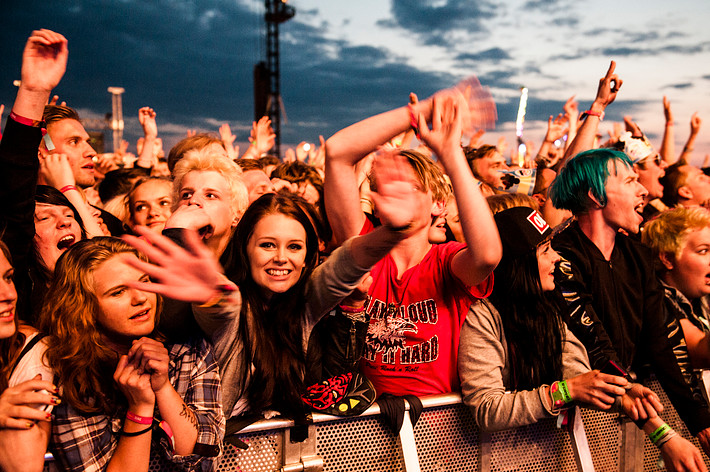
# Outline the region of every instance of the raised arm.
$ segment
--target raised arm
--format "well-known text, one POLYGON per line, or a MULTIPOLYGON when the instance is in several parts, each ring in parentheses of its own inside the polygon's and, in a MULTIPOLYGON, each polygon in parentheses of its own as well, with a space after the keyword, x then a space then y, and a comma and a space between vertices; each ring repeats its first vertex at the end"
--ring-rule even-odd
POLYGON ((665 121, 663 140, 659 152, 663 160, 668 164, 673 164, 676 160, 674 141, 673 115, 672 114, 670 100, 665 96, 663 96, 663 106, 665 121))
POLYGON ((680 161, 685 163, 689 162, 690 155, 694 149, 694 143, 701 127, 702 121, 696 112, 692 116, 690 122, 690 134, 688 139, 679 158, 680 161))
POLYGON ((154 154, 155 144, 158 134, 155 111, 149 107, 142 107, 139 111, 139 121, 142 126, 144 133, 144 137, 143 146, 136 162, 134 166, 146 169, 151 169, 155 164, 154 154))
POLYGON ((606 107, 614 101, 623 81, 614 72, 616 63, 612 60, 605 76, 600 79, 596 96, 586 116, 586 118, 579 128, 573 141, 568 147, 562 160, 552 169, 558 172, 567 160, 580 152, 587 150, 592 149, 595 137, 606 107))
POLYGON ((465 104, 462 96, 450 95, 434 97, 432 116, 432 129, 429 130, 423 115, 419 115, 419 127, 422 140, 439 158, 450 179, 459 210, 459 215, 467 247, 455 255, 452 262, 452 270, 454 275, 468 286, 476 285, 487 278, 498 263, 502 255, 502 247, 494 219, 467 162, 461 145, 463 108, 465 104))
MULTIPOLYGON (((359 161, 395 136, 409 129, 412 123, 408 106, 404 106, 366 119, 350 126, 338 132, 326 141, 326 153, 324 186, 326 211, 337 243, 341 243, 360 232, 365 221, 365 217, 360 208, 359 191, 355 166, 359 161)), ((427 99, 412 106, 416 113, 430 114, 431 100, 427 99)))

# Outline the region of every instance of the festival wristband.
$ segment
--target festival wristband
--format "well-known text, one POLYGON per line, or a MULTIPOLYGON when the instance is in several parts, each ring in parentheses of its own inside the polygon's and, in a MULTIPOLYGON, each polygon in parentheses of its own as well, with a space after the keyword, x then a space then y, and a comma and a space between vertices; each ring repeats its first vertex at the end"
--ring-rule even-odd
POLYGON ((198 306, 201 308, 210 308, 220 304, 227 298, 239 289, 237 286, 227 279, 225 278, 226 281, 219 284, 215 288, 217 292, 208 300, 204 303, 198 306))
POLYGON ((151 423, 151 425, 144 429, 139 431, 133 432, 126 432, 123 428, 120 433, 122 436, 133 437, 139 436, 148 432, 152 430, 153 427, 151 423))
POLYGON ((563 380, 554 382, 550 387, 550 393, 552 400, 553 404, 553 408, 557 409, 563 407, 573 401, 569 393, 567 382, 563 380))
POLYGON ((587 110, 581 114, 580 119, 584 120, 587 116, 594 116, 598 117, 600 121, 603 121, 605 114, 602 110, 602 112, 596 112, 591 110, 587 110))
POLYGON ((364 303, 363 306, 359 307, 350 306, 346 305, 339 305, 341 310, 345 313, 357 314, 362 313, 365 309, 364 303))
POLYGON ((169 438, 171 442, 174 451, 175 447, 175 441, 173 432, 170 426, 167 422, 163 420, 159 424, 159 425, 165 432, 169 438))
POLYGON ((420 135, 418 125, 418 121, 415 114, 413 105, 410 103, 407 105, 410 119, 410 125, 412 129, 414 131, 417 138, 420 139, 420 135))
POLYGON ((656 445, 659 449, 669 441, 673 438, 678 435, 675 431, 671 429, 671 430, 659 439, 657 440, 656 445))
POLYGON ((658 440, 662 438, 665 434, 672 430, 668 424, 664 423, 660 426, 654 431, 649 435, 649 439, 655 444, 657 444, 658 440))
POLYGON ((58 190, 62 193, 64 193, 71 190, 77 190, 77 187, 73 185, 67 185, 63 187, 58 190))
POLYGON ((42 128, 45 121, 39 120, 34 120, 21 116, 17 114, 13 111, 11 111, 10 115, 9 115, 11 119, 18 123, 23 125, 42 128))
POLYGON ((152 425, 154 417, 145 417, 137 415, 129 411, 126 414, 126 419, 135 423, 145 425, 152 425))

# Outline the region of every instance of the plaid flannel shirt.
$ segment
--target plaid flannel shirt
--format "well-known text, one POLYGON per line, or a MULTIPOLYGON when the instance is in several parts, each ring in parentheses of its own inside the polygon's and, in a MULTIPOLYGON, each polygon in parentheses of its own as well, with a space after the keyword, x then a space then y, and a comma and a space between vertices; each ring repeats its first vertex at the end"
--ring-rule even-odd
MULTIPOLYGON (((199 425, 198 437, 192 455, 180 456, 173 453, 171 442, 158 426, 154 426, 151 442, 151 463, 169 461, 179 470, 195 470, 206 471, 213 470, 215 459, 221 452, 221 442, 224 436, 225 420, 221 405, 220 381, 217 364, 213 358, 209 344, 204 340, 190 344, 177 344, 167 345, 170 361, 168 372, 170 383, 196 415, 199 425)), ((73 471, 99 471, 105 469, 117 447, 125 415, 125 410, 117 417, 110 417, 102 414, 88 415, 78 412, 65 401, 55 408, 50 448, 62 469, 73 471)), ((157 421, 161 420, 157 405, 154 414, 157 421)))

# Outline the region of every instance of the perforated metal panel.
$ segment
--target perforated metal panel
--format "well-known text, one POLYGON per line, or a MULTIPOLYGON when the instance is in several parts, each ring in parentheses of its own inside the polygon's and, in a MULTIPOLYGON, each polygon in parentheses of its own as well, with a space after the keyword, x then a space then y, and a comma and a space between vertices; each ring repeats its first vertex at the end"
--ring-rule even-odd
POLYGON ((582 418, 589 445, 592 455, 593 464, 596 472, 613 471, 619 471, 619 450, 621 442, 621 434, 620 421, 618 415, 606 413, 594 410, 582 409, 582 418))
POLYGON ((420 417, 414 429, 415 440, 422 472, 457 471, 474 471, 478 469, 480 450, 478 429, 475 425, 474 419, 468 407, 460 404, 443 407, 439 407, 425 410, 420 417))
MULTIPOLYGON (((658 395, 664 407, 664 411, 660 415, 668 425, 672 427, 678 434, 692 442, 702 452, 702 450, 696 438, 692 436, 678 415, 660 384, 654 377, 648 381, 644 383, 658 395)), ((644 440, 644 471, 659 471, 658 465, 660 456, 660 452, 656 446, 646 437, 644 440)), ((706 454, 701 453, 707 467, 710 468, 710 460, 706 454)))
POLYGON ((491 437, 491 470, 505 472, 519 471, 523 470, 533 472, 577 471, 570 440, 566 430, 556 429, 554 418, 521 428, 493 433, 491 437))
POLYGON ((388 472, 395 472, 402 471, 402 456, 397 437, 393 435, 389 429, 382 424, 378 417, 357 417, 335 422, 322 423, 317 425, 317 435, 316 448, 319 456, 323 458, 325 472, 357 471, 388 472))
POLYGON ((282 465, 282 431, 276 431, 272 432, 244 434, 238 437, 249 446, 246 450, 239 449, 229 444, 225 444, 223 456, 219 465, 219 471, 230 472, 267 472, 278 471, 282 465))

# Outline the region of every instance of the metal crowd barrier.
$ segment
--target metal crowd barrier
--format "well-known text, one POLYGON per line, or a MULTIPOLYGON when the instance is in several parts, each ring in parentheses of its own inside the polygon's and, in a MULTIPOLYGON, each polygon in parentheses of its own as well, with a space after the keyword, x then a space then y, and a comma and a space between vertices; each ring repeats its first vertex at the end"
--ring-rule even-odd
MULTIPOLYGON (((377 403, 359 417, 344 418, 315 414, 307 441, 294 444, 288 439, 293 422, 277 419, 260 421, 245 428, 237 437, 249 446, 245 451, 227 443, 218 470, 222 472, 415 472, 464 471, 487 472, 529 471, 533 472, 590 471, 604 472, 661 471, 660 452, 633 423, 615 414, 575 409, 571 415, 568 427, 558 428, 554 418, 530 426, 494 433, 483 433, 476 426, 472 415, 456 393, 422 398, 424 410, 413 429, 407 411, 399 436, 395 435, 381 422, 377 403)), ((657 381, 651 380, 647 385, 658 394, 664 407, 663 419, 681 435, 699 447, 697 440, 690 435, 657 381)), ((171 471, 173 467, 163 461, 150 464, 150 472, 171 471)), ((703 456, 710 470, 710 459, 703 456)))

